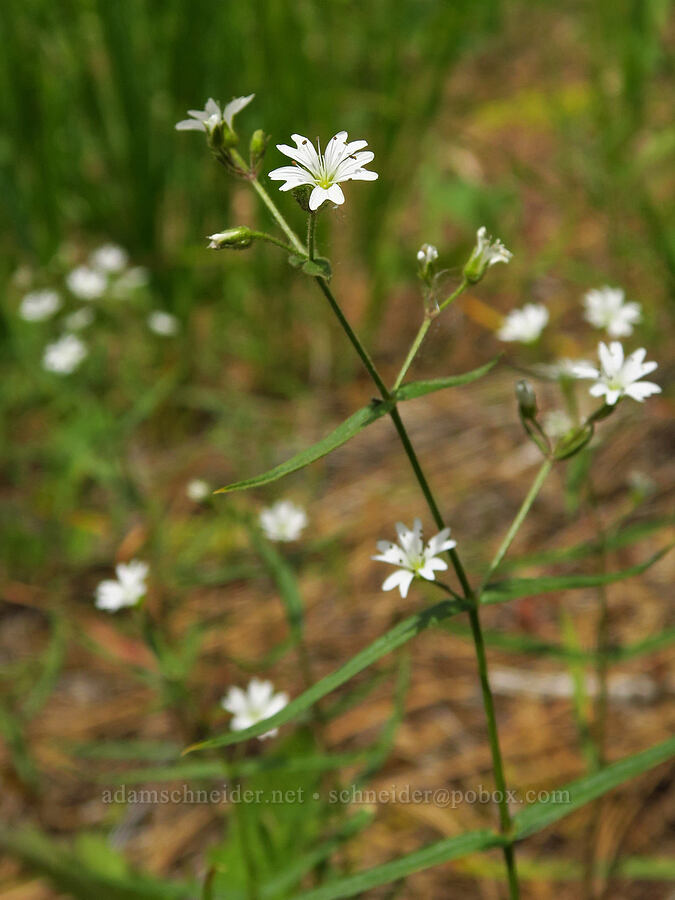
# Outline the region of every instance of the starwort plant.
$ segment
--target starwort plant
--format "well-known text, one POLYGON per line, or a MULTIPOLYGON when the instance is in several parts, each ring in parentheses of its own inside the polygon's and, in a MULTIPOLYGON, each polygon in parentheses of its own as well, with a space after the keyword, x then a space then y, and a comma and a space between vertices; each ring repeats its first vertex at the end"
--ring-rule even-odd
MULTIPOLYGON (((488 236, 485 227, 478 230, 474 249, 463 268, 460 284, 447 296, 440 294, 439 252, 433 245, 423 244, 417 254, 418 272, 425 300, 421 325, 392 385, 388 385, 346 315, 331 285, 331 261, 317 253, 317 215, 347 202, 341 184, 355 180, 372 181, 379 176, 365 167, 375 159, 365 140, 349 141, 347 131, 338 131, 322 149, 300 134, 291 134, 296 147, 279 143, 276 148, 295 163, 272 169, 269 179, 283 182, 279 191, 290 192, 307 215, 307 233, 304 242, 295 232, 260 178, 268 138, 259 129, 252 137, 248 160, 237 150, 239 142, 231 117, 249 103, 253 96, 235 99, 223 110, 211 99, 203 111, 195 111, 176 128, 204 131, 211 152, 230 174, 250 184, 282 233, 281 237, 237 224, 209 236, 209 248, 243 250, 260 240, 285 250, 293 267, 313 278, 380 395, 316 445, 262 475, 221 489, 231 491, 267 484, 331 452, 382 415, 389 415, 438 533, 424 544, 421 518, 415 519, 412 530, 400 523, 396 526, 400 543, 379 542, 373 559, 396 567, 381 587, 385 590, 397 589, 405 598, 416 580, 444 593, 445 601, 398 626, 335 673, 310 687, 290 704, 284 694, 274 697, 271 683, 252 682, 248 694, 232 688, 223 705, 236 715, 231 727, 237 733, 213 737, 187 749, 215 748, 269 734, 317 702, 327 692, 380 655, 412 637, 422 627, 459 612, 468 614, 475 651, 496 791, 495 796, 500 828, 493 845, 502 849, 510 898, 520 897, 514 843, 527 832, 509 808, 507 786, 488 668, 480 611, 491 592, 491 578, 502 563, 555 462, 578 455, 593 437, 596 424, 611 415, 623 396, 641 400, 660 389, 640 379, 657 365, 644 362, 645 350, 636 351, 624 362, 621 344, 600 345, 600 369, 573 360, 554 365, 548 376, 558 380, 568 408, 541 421, 535 390, 525 379, 516 388, 518 412, 525 431, 544 458, 532 485, 478 585, 472 584, 398 409, 398 404, 481 376, 497 361, 470 374, 410 383, 406 378, 433 320, 460 297, 470 285, 476 286, 496 263, 510 263, 513 254, 499 241, 488 236), (593 378, 592 397, 605 397, 605 403, 582 416, 572 398, 575 378, 593 378), (454 571, 454 586, 437 579, 437 572, 454 571)), ((502 342, 536 343, 549 319, 548 308, 531 303, 509 313, 496 335, 502 342)), ((305 512, 284 501, 262 512, 259 522, 268 538, 278 541, 294 540, 306 524, 305 512)), ((632 310, 603 316, 603 326, 623 329, 637 320, 632 310)), ((376 869, 372 880, 355 878, 361 888, 395 880, 395 876, 376 881, 376 869)), ((317 897, 352 896, 346 880, 344 893, 318 890, 317 897)))

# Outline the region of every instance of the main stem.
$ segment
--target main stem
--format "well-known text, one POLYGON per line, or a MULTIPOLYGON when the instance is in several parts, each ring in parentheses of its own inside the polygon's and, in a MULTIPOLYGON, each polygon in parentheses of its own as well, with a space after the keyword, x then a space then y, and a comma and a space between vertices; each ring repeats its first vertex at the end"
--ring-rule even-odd
MULTIPOLYGON (((469 614, 479 670, 484 709, 486 715, 495 782, 499 795, 498 803, 501 831, 508 839, 512 823, 507 801, 507 791, 493 699, 488 677, 487 662, 479 612, 479 599, 472 589, 455 548, 449 551, 449 556, 465 597, 470 604, 469 614)), ((316 281, 350 341, 384 400, 390 400, 393 396, 386 386, 368 352, 352 328, 324 278, 317 276, 316 281)), ((437 526, 442 530, 444 521, 395 404, 389 412, 414 473, 437 526)), ((305 249, 272 200, 257 179, 252 178, 252 185, 290 241, 301 253, 305 253, 305 249)), ((507 842, 502 846, 507 872, 510 900, 517 900, 520 896, 513 843, 507 842)), ((464 280, 456 292, 443 303, 444 307, 467 286, 464 280)), ((421 344, 427 329, 424 329, 417 346, 421 344)), ((308 229, 308 250, 310 241, 310 233, 308 229)), ((409 355, 408 366, 414 357, 409 355)))
MULTIPOLYGON (((485 648, 479 613, 479 601, 471 587, 458 554, 454 548, 448 552, 465 597, 470 604, 469 615, 478 665, 484 709, 486 715, 495 782, 498 793, 498 802, 501 832, 505 835, 509 835, 512 823, 508 807, 506 783, 500 746, 493 698, 489 682, 485 648)), ((444 528, 444 521, 396 406, 389 413, 438 529, 444 528)), ((392 398, 372 360, 346 319, 336 299, 323 278, 317 278, 320 287, 335 312, 347 335, 385 400, 392 398)), ((505 843, 503 849, 511 900, 519 900, 519 889, 513 844, 505 843)))

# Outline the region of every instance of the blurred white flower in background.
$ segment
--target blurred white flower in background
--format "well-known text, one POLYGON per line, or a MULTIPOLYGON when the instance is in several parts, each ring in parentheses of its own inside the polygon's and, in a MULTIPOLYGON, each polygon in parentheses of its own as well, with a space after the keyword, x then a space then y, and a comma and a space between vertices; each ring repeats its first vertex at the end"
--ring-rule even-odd
POLYGON ((162 336, 171 336, 177 333, 179 325, 178 319, 173 315, 164 311, 156 310, 149 314, 147 321, 149 328, 155 333, 162 336))
POLYGON ((146 287, 149 282, 149 272, 145 267, 139 266, 135 266, 123 272, 112 284, 110 290, 113 297, 118 298, 125 298, 131 293, 136 290, 146 287))
POLYGON ((607 345, 602 341, 598 346, 599 368, 586 363, 579 363, 574 370, 578 378, 596 380, 588 392, 595 397, 604 397, 607 405, 614 405, 622 396, 628 396, 637 401, 642 402, 648 397, 661 391, 661 387, 655 383, 639 380, 659 367, 656 362, 644 362, 647 350, 643 348, 638 349, 624 359, 624 350, 621 342, 615 341, 607 345))
POLYGON ((396 523, 399 544, 386 541, 379 541, 376 546, 380 552, 371 559, 399 567, 383 583, 382 590, 387 591, 398 586, 402 598, 406 597, 413 579, 418 576, 430 581, 435 580, 435 571, 445 571, 448 567, 447 563, 438 557, 439 554, 455 547, 457 542, 448 539, 450 534, 450 528, 444 528, 425 545, 422 538, 422 524, 420 519, 415 518, 412 531, 402 523, 396 523))
POLYGON ((87 354, 86 345, 76 336, 72 334, 65 334, 55 342, 47 345, 44 351, 42 363, 44 369, 57 374, 70 374, 78 367, 87 354))
POLYGON ((65 327, 70 331, 77 331, 87 327, 94 321, 94 310, 90 307, 82 307, 65 317, 64 322, 65 327))
POLYGON ((117 273, 121 271, 126 267, 128 260, 128 253, 121 247, 112 243, 108 243, 101 246, 93 251, 89 258, 89 263, 93 268, 106 273, 117 273))
POLYGON ((136 605, 146 593, 146 586, 145 582, 149 569, 147 564, 136 559, 126 564, 120 563, 115 568, 117 580, 106 580, 97 585, 95 605, 99 609, 111 612, 119 611, 119 609, 136 605))
POLYGON ((567 435, 574 427, 574 422, 568 413, 563 410, 553 410, 546 413, 543 418, 543 425, 545 433, 556 440, 567 435))
POLYGON ((194 479, 188 482, 186 489, 187 496, 194 502, 200 502, 207 498, 211 491, 209 484, 205 480, 199 479, 194 479))
MULTIPOLYGON (((275 694, 272 682, 253 678, 245 691, 238 687, 231 687, 226 695, 221 701, 221 706, 233 715, 230 725, 231 729, 236 731, 245 729, 278 713, 288 704, 289 700, 287 693, 280 692, 275 694)), ((259 736, 259 741, 274 736, 278 733, 278 729, 273 729, 259 736)))
POLYGON ((61 300, 57 291, 49 289, 32 291, 25 295, 21 302, 19 310, 20 316, 27 321, 41 321, 51 317, 61 307, 61 300))
POLYGON ((327 200, 339 205, 343 204, 345 199, 339 183, 351 180, 374 180, 378 178, 377 173, 362 168, 373 160, 374 153, 361 149, 367 146, 367 140, 358 140, 347 143, 348 132, 342 131, 333 136, 329 141, 323 154, 304 136, 297 134, 290 135, 296 144, 296 148, 282 144, 277 145, 278 150, 295 161, 299 165, 279 167, 270 172, 268 177, 272 180, 286 181, 279 189, 284 192, 303 185, 314 186, 308 202, 310 210, 315 211, 327 200))
POLYGON ((518 341, 524 343, 533 343, 539 338, 549 318, 549 313, 546 307, 540 304, 526 304, 523 308, 514 310, 508 313, 501 327, 496 334, 499 339, 506 342, 518 341))
POLYGON ((622 337, 631 335, 633 331, 633 326, 641 320, 641 306, 636 302, 625 302, 625 295, 623 289, 606 287, 588 291, 583 298, 585 309, 584 318, 595 327, 605 329, 611 337, 622 337))
POLYGON ((106 289, 107 285, 107 278, 102 272, 85 265, 80 265, 71 271, 66 278, 66 284, 71 293, 80 299, 85 300, 92 300, 97 299, 102 296, 106 289))
POLYGON ((260 524, 267 538, 273 541, 289 542, 298 539, 301 533, 308 523, 308 518, 304 509, 288 500, 282 500, 262 510, 259 518, 260 524))
POLYGON ((188 114, 191 118, 179 122, 175 125, 176 130, 191 130, 210 131, 224 122, 233 131, 233 118, 253 100, 255 93, 247 96, 235 98, 224 106, 222 112, 218 103, 209 97, 204 110, 188 110, 188 114))

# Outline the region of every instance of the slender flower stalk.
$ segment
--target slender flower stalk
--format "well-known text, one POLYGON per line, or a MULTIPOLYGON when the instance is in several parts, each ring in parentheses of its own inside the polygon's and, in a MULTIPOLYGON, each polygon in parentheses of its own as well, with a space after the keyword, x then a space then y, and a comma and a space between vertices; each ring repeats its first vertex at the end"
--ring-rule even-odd
MULTIPOLYGON (((469 615, 479 671, 483 703, 486 716, 495 782, 499 797, 499 809, 500 827, 503 834, 508 837, 511 827, 511 816, 508 808, 506 784, 499 740, 493 699, 489 683, 486 654, 479 614, 479 599, 471 587, 456 549, 452 547, 447 551, 469 607, 469 615)), ((384 400, 391 400, 392 396, 369 354, 348 321, 325 278, 318 276, 315 279, 353 347, 384 400)), ((396 406, 395 403, 389 413, 419 485, 439 530, 446 528, 445 523, 396 406)), ((249 177, 252 186, 292 244, 301 254, 305 254, 305 248, 287 222, 265 189, 255 177, 249 177)), ((516 900, 520 897, 513 844, 507 841, 502 848, 506 867, 511 900, 516 900)), ((231 155, 237 164, 246 164, 234 150, 231 155)), ((454 298, 453 294, 442 306, 448 305, 454 298)), ((467 286, 463 281, 456 295, 467 286)), ((412 361, 415 354, 409 355, 408 366, 412 361)))

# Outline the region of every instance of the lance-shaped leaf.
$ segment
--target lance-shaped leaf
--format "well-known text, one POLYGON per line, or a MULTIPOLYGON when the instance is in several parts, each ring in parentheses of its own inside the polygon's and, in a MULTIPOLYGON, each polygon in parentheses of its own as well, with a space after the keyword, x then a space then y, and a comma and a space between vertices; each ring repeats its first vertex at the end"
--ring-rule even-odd
MULTIPOLYGON (((647 750, 609 765, 601 771, 580 779, 551 792, 556 799, 526 807, 514 817, 514 840, 523 839, 571 813, 626 781, 651 769, 675 755, 675 737, 647 750)), ((387 863, 331 882, 298 895, 296 900, 338 900, 359 895, 376 887, 400 880, 412 874, 469 854, 503 845, 506 839, 489 829, 469 832, 440 841, 387 863)))
POLYGON ((349 680, 357 674, 396 648, 404 644, 425 629, 466 609, 465 604, 455 600, 447 600, 405 619, 354 656, 341 667, 317 682, 291 702, 278 713, 246 729, 226 733, 188 747, 184 753, 218 747, 241 742, 296 719, 316 702, 349 680))
POLYGON ((544 593, 592 587, 613 583, 641 574, 666 555, 673 546, 669 545, 658 552, 644 562, 622 570, 607 573, 533 577, 508 579, 487 585, 481 596, 481 602, 485 604, 499 603, 514 599, 533 596, 544 593))
POLYGON ((310 447, 296 454, 288 460, 257 476, 237 482, 219 489, 216 493, 222 493, 253 488, 267 484, 299 470, 323 457, 344 444, 365 428, 392 410, 396 403, 412 399, 447 388, 469 383, 483 376, 497 363, 497 358, 485 365, 466 373, 459 375, 425 381, 414 382, 403 385, 387 400, 375 400, 352 415, 327 436, 310 447))

